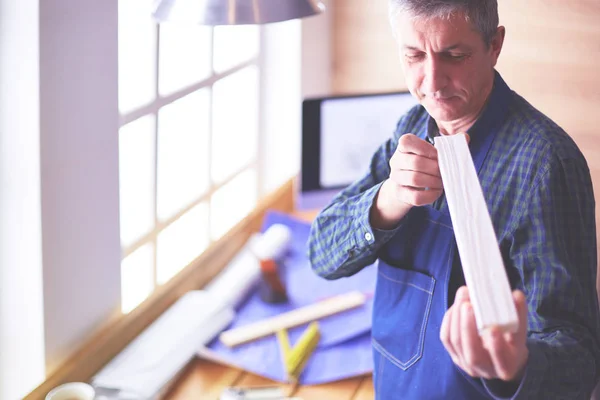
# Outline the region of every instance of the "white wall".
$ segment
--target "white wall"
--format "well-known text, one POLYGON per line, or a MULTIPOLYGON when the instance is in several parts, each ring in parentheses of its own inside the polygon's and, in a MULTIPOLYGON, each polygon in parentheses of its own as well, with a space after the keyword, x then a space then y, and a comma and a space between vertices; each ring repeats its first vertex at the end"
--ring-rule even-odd
POLYGON ((44 379, 44 363, 42 291, 42 266, 40 210, 39 129, 39 62, 38 0, 0 0, 0 95, 0 398, 9 400, 21 398, 44 379))
POLYGON ((301 53, 300 49, 301 37, 301 28, 300 21, 293 20, 284 22, 266 25, 262 28, 261 41, 261 87, 262 91, 261 96, 262 105, 261 112, 261 129, 264 135, 259 149, 259 157, 263 168, 261 193, 265 194, 274 190, 291 177, 297 174, 299 167, 300 124, 301 84, 301 53))
MULTIPOLYGON (((118 175, 117 34, 117 0, 78 2, 70 0, 0 0, 0 129, 0 293, 0 399, 19 398, 44 378, 44 358, 50 371, 120 308, 120 265, 118 175)), ((330 13, 300 21, 290 21, 265 27, 263 38, 266 62, 262 74, 264 89, 263 128, 265 132, 261 160, 268 168, 262 179, 264 194, 298 173, 300 161, 301 97, 330 93, 329 43, 330 13)))
POLYGON ((260 162, 265 168, 261 181, 261 193, 268 193, 299 173, 301 150, 301 107, 303 98, 326 95, 331 92, 330 61, 331 5, 325 13, 300 20, 296 20, 273 24, 265 25, 262 32, 261 46, 263 51, 261 76, 262 104, 261 128, 264 133, 260 149, 260 162))
POLYGON ((50 370, 112 315, 120 310, 120 264, 118 174, 117 25, 117 0, 87 1, 59 0, 40 0, 40 86, 42 210, 46 363, 50 370))

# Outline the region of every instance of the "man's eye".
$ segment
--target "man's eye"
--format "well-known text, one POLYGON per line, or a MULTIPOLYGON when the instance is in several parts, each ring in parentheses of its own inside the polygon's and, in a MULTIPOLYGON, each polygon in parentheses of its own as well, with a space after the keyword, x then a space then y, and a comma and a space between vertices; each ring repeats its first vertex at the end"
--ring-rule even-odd
POLYGON ((423 56, 423 54, 419 53, 413 53, 411 54, 406 54, 406 58, 411 61, 413 61, 421 59, 423 56))
POLYGON ((465 54, 453 54, 449 53, 451 54, 447 54, 447 56, 449 59, 456 60, 461 60, 467 57, 466 56, 465 54))

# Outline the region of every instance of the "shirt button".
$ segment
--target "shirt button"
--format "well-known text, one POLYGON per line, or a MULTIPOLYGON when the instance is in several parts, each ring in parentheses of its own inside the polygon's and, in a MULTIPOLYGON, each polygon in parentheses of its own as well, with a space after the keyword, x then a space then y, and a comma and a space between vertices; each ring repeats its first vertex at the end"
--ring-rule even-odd
POLYGON ((364 236, 366 240, 370 242, 371 241, 373 237, 371 233, 368 232, 364 234, 366 235, 364 236))

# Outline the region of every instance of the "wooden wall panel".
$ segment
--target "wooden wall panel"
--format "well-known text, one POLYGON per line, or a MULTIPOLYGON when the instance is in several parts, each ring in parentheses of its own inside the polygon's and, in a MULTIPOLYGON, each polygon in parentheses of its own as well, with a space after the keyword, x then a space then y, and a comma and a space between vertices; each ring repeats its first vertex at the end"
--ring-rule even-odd
MULTIPOLYGON (((507 30, 505 45, 499 61, 498 69, 510 86, 565 129, 576 141, 586 157, 591 170, 597 204, 596 211, 597 226, 600 231, 600 44, 600 1, 596 0, 500 0, 500 20, 507 30)), ((600 273, 596 284, 600 290, 600 273)))
POLYGON ((406 88, 400 64, 398 53, 388 20, 387 0, 333 0, 331 9, 333 13, 331 38, 332 42, 332 69, 331 73, 332 81, 332 90, 334 94, 384 92, 402 89, 406 88))
POLYGON ((598 72, 600 68, 600 1, 596 0, 561 1, 557 0, 502 0, 500 6, 501 23, 507 27, 506 43, 500 58, 498 68, 511 87, 552 118, 563 127, 577 140, 581 139, 587 142, 587 150, 593 150, 589 138, 600 137, 597 127, 600 122, 600 76, 598 72))
MULTIPOLYGON (((500 0, 500 22, 508 30, 498 69, 511 88, 516 91, 560 125, 575 139, 585 155, 591 170, 597 202, 600 205, 600 0, 500 0)), ((333 8, 332 59, 333 93, 366 92, 397 89, 405 87, 398 57, 387 19, 387 0, 336 0, 333 8)), ((597 224, 600 230, 600 207, 597 207, 597 224)), ((600 289, 600 273, 597 284, 600 289)))

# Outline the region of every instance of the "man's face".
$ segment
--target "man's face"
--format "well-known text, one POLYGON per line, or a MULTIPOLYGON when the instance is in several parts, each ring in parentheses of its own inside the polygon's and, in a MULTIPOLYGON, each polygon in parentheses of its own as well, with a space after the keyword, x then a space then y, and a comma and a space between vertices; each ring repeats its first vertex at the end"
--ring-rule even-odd
POLYGON ((402 64, 408 88, 436 121, 454 121, 475 116, 479 113, 484 104, 493 84, 493 70, 501 49, 505 30, 500 28, 490 46, 486 46, 481 34, 474 30, 473 26, 465 20, 464 15, 458 14, 448 19, 416 19, 400 13, 395 22, 395 26, 402 64))

